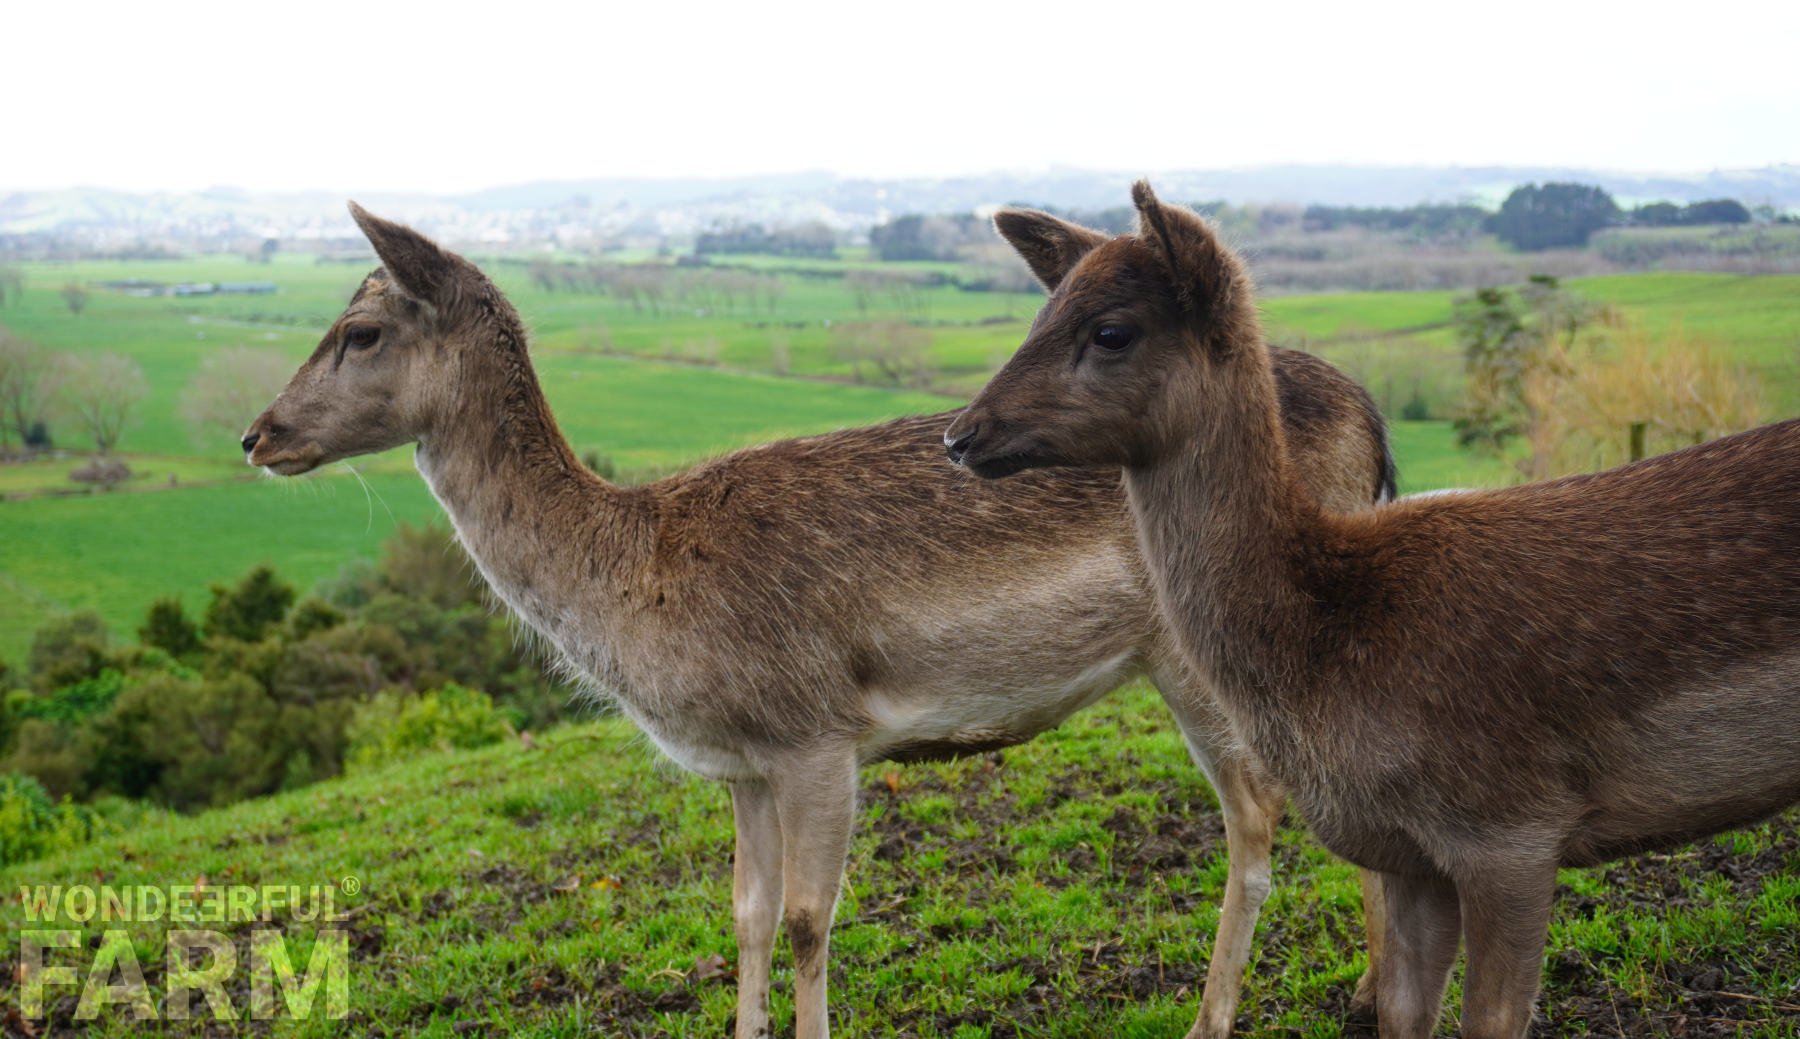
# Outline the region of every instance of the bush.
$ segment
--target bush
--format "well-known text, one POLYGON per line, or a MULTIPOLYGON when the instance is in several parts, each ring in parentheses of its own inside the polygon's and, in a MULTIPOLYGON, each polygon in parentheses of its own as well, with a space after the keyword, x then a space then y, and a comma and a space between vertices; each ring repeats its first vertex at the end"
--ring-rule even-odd
POLYGON ((67 801, 54 802, 41 784, 30 776, 12 772, 0 775, 0 865, 22 862, 51 852, 82 845, 114 829, 93 811, 67 801))
POLYGON ((210 585, 214 598, 204 614, 204 626, 208 638, 224 637, 253 642, 262 639, 269 628, 280 623, 297 596, 293 587, 279 580, 268 565, 253 568, 236 586, 228 588, 220 582, 210 585))
POLYGON ((61 617, 39 630, 25 675, 0 669, 0 768, 30 775, 53 797, 124 797, 186 812, 292 788, 343 772, 353 718, 362 707, 364 743, 398 747, 473 745, 501 737, 510 725, 538 728, 555 720, 568 694, 539 669, 506 620, 482 607, 482 584, 446 529, 431 526, 407 528, 387 546, 379 565, 363 564, 346 571, 323 596, 294 601, 294 590, 263 566, 238 581, 216 584, 201 640, 176 599, 154 605, 138 633, 144 644, 109 647, 105 625, 93 614, 61 617), (385 690, 389 699, 372 711, 370 701, 385 690))
POLYGON ((180 599, 176 597, 164 597, 155 601, 148 612, 145 624, 136 631, 142 644, 157 647, 178 658, 201 649, 201 640, 196 625, 186 617, 180 599))
POLYGON ((97 675, 59 687, 48 695, 20 701, 9 705, 9 714, 18 718, 36 718, 54 722, 75 722, 85 719, 110 707, 124 686, 124 675, 112 668, 105 668, 97 675))
POLYGON ((35 688, 44 693, 98 676, 108 663, 110 634, 104 620, 94 611, 82 611, 49 621, 35 633, 27 658, 27 668, 35 688))
POLYGON ((468 749, 497 743, 514 732, 508 719, 487 694, 451 683, 416 698, 393 691, 384 691, 354 713, 348 727, 350 747, 348 765, 354 771, 435 750, 468 749))

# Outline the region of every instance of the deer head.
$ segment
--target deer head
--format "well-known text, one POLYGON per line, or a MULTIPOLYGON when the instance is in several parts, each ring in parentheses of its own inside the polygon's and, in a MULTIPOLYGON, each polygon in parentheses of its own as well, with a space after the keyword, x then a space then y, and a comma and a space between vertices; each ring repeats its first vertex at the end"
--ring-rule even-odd
POLYGON ((457 387, 441 374, 458 371, 453 358, 468 349, 469 334, 493 305, 508 306, 488 280, 471 264, 405 227, 376 217, 351 202, 350 211, 384 264, 365 279, 347 307, 280 395, 250 426, 241 440, 248 462, 280 475, 296 475, 337 460, 387 449, 428 437, 435 418, 455 411, 457 387))
POLYGON ((1192 423, 1194 410, 1203 406, 1207 370, 1236 351, 1261 342, 1246 271, 1206 222, 1191 211, 1161 204, 1144 181, 1132 189, 1141 224, 1137 235, 1112 238, 1033 210, 1004 210, 996 216, 996 228, 1021 255, 1051 294, 1018 351, 950 426, 944 437, 950 458, 984 477, 1001 477, 1032 467, 1138 465, 1160 454, 1192 423))

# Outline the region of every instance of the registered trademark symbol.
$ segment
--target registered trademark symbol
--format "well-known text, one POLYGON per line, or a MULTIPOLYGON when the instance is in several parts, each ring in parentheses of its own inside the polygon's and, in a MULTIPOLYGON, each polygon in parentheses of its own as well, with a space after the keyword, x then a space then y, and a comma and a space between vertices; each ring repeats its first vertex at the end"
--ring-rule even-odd
POLYGON ((360 891, 362 884, 358 877, 351 875, 343 877, 340 883, 340 888, 345 895, 356 895, 360 891))

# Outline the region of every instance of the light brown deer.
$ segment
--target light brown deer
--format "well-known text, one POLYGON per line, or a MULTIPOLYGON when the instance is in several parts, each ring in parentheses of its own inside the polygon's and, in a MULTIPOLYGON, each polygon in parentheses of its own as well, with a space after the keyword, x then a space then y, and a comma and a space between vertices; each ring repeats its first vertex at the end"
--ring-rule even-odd
MULTIPOLYGON (((1787 422, 1612 471, 1497 491, 1456 493, 1343 515, 1325 511, 1300 477, 1244 268, 1200 217, 1159 202, 1144 183, 1134 189, 1141 229, 1085 251, 1068 273, 1018 353, 945 432, 951 456, 979 474, 997 476, 1039 466, 1126 466, 1127 494, 1160 605, 1194 668, 1213 684, 1234 730, 1287 787, 1323 844, 1381 876, 1389 913, 1377 997, 1383 1036, 1420 1037, 1433 1031, 1460 936, 1467 948, 1463 1035, 1509 1039, 1525 1034, 1534 1007, 1557 867, 1589 865, 1755 822, 1800 800, 1800 422, 1787 422)), ((1061 233, 1041 216, 1013 214, 1024 238, 1061 233)))
MULTIPOLYGON (((772 1035, 767 1005, 776 923, 785 922, 795 961, 797 1034, 804 1039, 827 1036, 826 947, 852 826, 859 763, 940 758, 1016 744, 1050 728, 1134 675, 1149 674, 1174 710, 1192 753, 1220 793, 1230 854, 1225 903, 1194 1037, 1230 1032, 1256 915, 1269 887, 1269 847, 1285 798, 1230 741, 1211 696, 1186 674, 1156 615, 1116 473, 1063 473, 994 486, 944 466, 939 435, 948 416, 917 418, 743 450, 645 487, 617 488, 581 467, 556 427, 527 354, 526 336, 513 306, 473 265, 409 230, 351 208, 385 266, 369 276, 311 357, 242 439, 249 463, 293 476, 336 460, 417 441, 416 464, 493 591, 685 769, 730 784, 736 831, 734 913, 739 952, 738 1037, 772 1035)), ((1301 354, 1283 354, 1278 365, 1296 442, 1319 445, 1302 463, 1322 500, 1351 509, 1392 490, 1384 429, 1366 394, 1334 370, 1301 354)))

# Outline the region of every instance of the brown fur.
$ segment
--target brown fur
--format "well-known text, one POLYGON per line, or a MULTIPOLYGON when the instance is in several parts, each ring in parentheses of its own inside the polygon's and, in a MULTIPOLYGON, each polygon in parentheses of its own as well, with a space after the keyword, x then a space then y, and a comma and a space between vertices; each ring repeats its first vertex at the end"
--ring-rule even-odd
MULTIPOLYGON (((1165 693, 1196 757, 1220 790, 1233 862, 1197 1037, 1229 1032, 1256 912, 1268 889, 1268 845, 1284 799, 1229 740, 1213 699, 1181 666, 1154 610, 1116 470, 1052 472, 994 485, 943 465, 939 433, 948 416, 914 418, 743 450, 642 488, 616 488, 582 468, 557 430, 528 358, 522 325, 509 302, 472 266, 405 229, 355 211, 383 260, 310 359, 244 438, 250 462, 290 475, 345 457, 418 441, 417 463, 491 587, 581 675, 601 687, 681 765, 731 784, 737 838, 733 907, 740 954, 738 1035, 766 1034, 770 958, 777 920, 785 918, 796 957, 796 1018, 802 1039, 826 1034, 825 971, 829 930, 854 812, 856 766, 865 761, 949 756, 1030 739, 1133 675, 1149 673, 1165 693), (379 341, 357 348, 346 334, 373 327, 379 341)), ((1373 501, 1387 473, 1384 433, 1366 396, 1322 363, 1294 354, 1281 362, 1297 442, 1321 445, 1309 459, 1318 492, 1345 509, 1373 501)))
POLYGON ((1612 471, 1500 491, 1456 493, 1343 516, 1321 508, 1294 465, 1298 441, 1278 415, 1276 384, 1241 266, 1199 217, 1159 203, 1139 184, 1140 234, 1095 248, 1052 298, 1047 320, 945 434, 977 472, 1044 464, 1127 464, 1128 495, 1161 606, 1196 670, 1214 682, 1233 727, 1286 785, 1328 848, 1382 874, 1389 912, 1378 999, 1384 1037, 1430 1034, 1460 933, 1469 951, 1463 1034, 1516 1039, 1530 1022, 1556 869, 1683 843, 1771 815, 1800 798, 1800 422, 1788 422, 1612 471), (1100 323, 1134 328, 1130 350, 1070 361, 1100 323))

